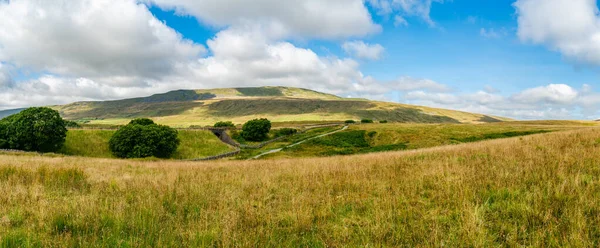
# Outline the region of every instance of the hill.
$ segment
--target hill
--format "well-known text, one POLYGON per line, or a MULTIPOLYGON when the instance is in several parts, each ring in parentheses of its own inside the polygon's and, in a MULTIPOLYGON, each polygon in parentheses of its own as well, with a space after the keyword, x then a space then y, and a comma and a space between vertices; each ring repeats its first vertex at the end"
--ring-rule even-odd
POLYGON ((19 109, 15 109, 5 110, 0 110, 0 119, 4 119, 3 118, 20 112, 25 109, 23 108, 19 109))
POLYGON ((80 102, 52 107, 59 111, 65 119, 86 121, 92 124, 123 124, 132 118, 149 117, 162 124, 180 127, 185 127, 193 125, 210 125, 217 121, 228 120, 240 124, 250 119, 262 117, 268 118, 275 122, 304 121, 342 121, 350 119, 358 120, 363 119, 385 120, 393 122, 432 123, 477 123, 500 122, 508 119, 456 111, 361 99, 350 99, 305 89, 285 87, 259 87, 255 88, 233 88, 194 90, 179 90, 145 97, 111 101, 89 102, 80 102))

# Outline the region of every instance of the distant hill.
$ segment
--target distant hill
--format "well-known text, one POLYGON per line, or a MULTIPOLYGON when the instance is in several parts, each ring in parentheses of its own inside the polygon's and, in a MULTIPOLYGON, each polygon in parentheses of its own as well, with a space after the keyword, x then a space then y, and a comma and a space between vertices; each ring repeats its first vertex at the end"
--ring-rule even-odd
POLYGON ((358 120, 362 119, 385 120, 392 122, 436 123, 479 123, 504 121, 509 119, 457 111, 361 99, 350 99, 305 89, 285 87, 258 87, 254 88, 234 88, 195 90, 180 90, 144 97, 113 101, 81 102, 52 107, 60 112, 64 118, 72 120, 84 120, 94 124, 122 124, 133 118, 144 117, 149 117, 160 123, 173 126, 184 127, 192 125, 210 125, 217 121, 228 120, 238 124, 254 118, 264 117, 276 122, 295 121, 342 121, 350 119, 358 120))
POLYGON ((21 112, 21 111, 25 109, 23 108, 19 109, 4 110, 0 110, 0 119, 2 119, 8 116, 21 112))

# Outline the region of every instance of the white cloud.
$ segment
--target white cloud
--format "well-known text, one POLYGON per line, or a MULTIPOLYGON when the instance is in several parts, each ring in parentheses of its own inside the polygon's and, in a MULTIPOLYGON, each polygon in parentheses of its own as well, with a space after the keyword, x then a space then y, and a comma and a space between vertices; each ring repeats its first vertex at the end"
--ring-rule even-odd
POLYGON ((526 90, 514 96, 513 99, 525 103, 538 103, 561 104, 566 104, 571 103, 577 98, 578 94, 576 90, 569 86, 564 84, 549 84, 551 85, 538 87, 526 90))
POLYGON ((123 79, 134 85, 142 84, 143 78, 158 78, 171 72, 177 63, 184 63, 199 56, 205 49, 201 46, 183 38, 178 33, 155 18, 143 4, 138 4, 133 0, 112 1, 108 0, 91 0, 71 1, 67 0, 47 1, 22 0, 16 1, 0 2, 0 57, 0 61, 7 61, 21 69, 46 72, 75 77, 87 77, 99 79, 110 77, 105 81, 108 85, 116 79, 123 79))
POLYGON ((382 56, 385 50, 385 48, 379 44, 368 44, 362 41, 348 41, 343 44, 342 47, 346 53, 356 58, 374 60, 379 60, 382 56))
POLYGON ((489 29, 481 28, 480 31, 480 35, 485 38, 489 38, 491 39, 495 38, 499 38, 501 35, 493 29, 489 29))
POLYGON ((471 112, 493 115, 509 117, 520 119, 598 119, 600 116, 600 93, 593 92, 589 86, 583 85, 582 89, 578 90, 564 84, 550 84, 545 86, 530 88, 508 96, 504 96, 497 93, 488 92, 484 90, 473 93, 462 94, 460 93, 442 93, 428 92, 419 90, 407 92, 402 98, 408 103, 461 110, 471 112))
POLYGON ((382 28, 373 22, 370 13, 364 4, 362 0, 308 0, 298 1, 264 0, 251 1, 243 0, 145 0, 165 9, 174 9, 181 14, 191 15, 206 23, 220 27, 244 25, 248 23, 269 23, 268 27, 276 26, 287 36, 293 36, 323 38, 340 38, 366 35, 379 32, 382 28))
POLYGON ((519 0, 513 5, 516 7, 518 18, 518 37, 525 42, 530 42, 547 46, 551 49, 561 53, 568 58, 579 62, 595 64, 600 64, 600 19, 598 15, 598 8, 595 0, 519 0))
POLYGON ((400 15, 396 15, 394 18, 394 26, 398 27, 399 26, 407 26, 409 25, 407 20, 401 16, 400 15))
POLYGON ((426 23, 431 26, 435 26, 437 24, 431 19, 430 14, 433 1, 434 2, 443 3, 445 0, 367 0, 368 3, 377 10, 380 15, 389 15, 396 12, 395 22, 401 24, 408 23, 404 18, 408 16, 411 17, 413 16, 418 17, 426 23))

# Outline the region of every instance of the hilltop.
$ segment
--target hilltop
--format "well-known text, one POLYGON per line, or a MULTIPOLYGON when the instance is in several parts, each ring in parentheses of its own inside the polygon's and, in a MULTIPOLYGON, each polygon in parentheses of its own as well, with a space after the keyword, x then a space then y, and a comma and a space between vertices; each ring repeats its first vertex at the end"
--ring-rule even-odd
POLYGON ((428 123, 483 123, 504 121, 509 119, 457 111, 394 103, 342 97, 301 88, 281 87, 257 87, 255 88, 231 88, 192 90, 178 90, 152 96, 111 101, 81 102, 51 107, 60 112, 65 119, 85 121, 94 124, 122 124, 133 118, 144 117, 149 117, 160 123, 173 126, 184 127, 192 125, 208 125, 221 120, 229 120, 239 124, 253 118, 264 117, 276 122, 307 121, 342 121, 350 119, 358 120, 363 119, 384 120, 393 122, 428 123))

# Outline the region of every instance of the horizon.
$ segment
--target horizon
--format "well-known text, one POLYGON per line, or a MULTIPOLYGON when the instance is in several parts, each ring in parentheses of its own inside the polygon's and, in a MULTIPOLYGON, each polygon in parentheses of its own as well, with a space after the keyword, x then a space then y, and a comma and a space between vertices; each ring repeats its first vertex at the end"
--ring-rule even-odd
POLYGON ((557 119, 594 120, 600 118, 600 97, 597 68, 600 63, 600 44, 595 38, 600 31, 597 0, 505 0, 490 2, 471 0, 311 0, 292 2, 265 0, 258 5, 239 0, 215 1, 113 0, 48 3, 30 0, 0 1, 0 15, 6 20, 0 23, 0 110, 64 104, 82 101, 101 101, 142 97, 183 89, 203 89, 275 86, 303 88, 347 98, 358 98, 448 109, 525 120, 557 119))

